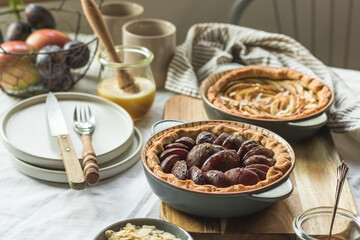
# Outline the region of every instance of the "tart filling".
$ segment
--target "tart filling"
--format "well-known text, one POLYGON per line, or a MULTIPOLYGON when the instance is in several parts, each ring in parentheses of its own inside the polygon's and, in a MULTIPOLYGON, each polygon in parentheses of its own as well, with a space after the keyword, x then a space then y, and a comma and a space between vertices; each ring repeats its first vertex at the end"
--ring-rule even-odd
POLYGON ((283 144, 259 131, 224 123, 207 123, 207 124, 164 131, 161 136, 154 138, 145 155, 147 164, 152 172, 160 178, 172 184, 189 189, 206 192, 216 192, 223 193, 238 192, 252 190, 263 187, 281 178, 291 167, 292 163, 292 159, 291 155, 283 144))
POLYGON ((311 116, 325 109, 332 99, 332 93, 328 86, 319 80, 297 71, 286 68, 279 68, 252 66, 242 68, 233 70, 223 76, 211 86, 210 86, 206 95, 208 99, 212 104, 226 112, 241 116, 260 119, 291 120, 303 118, 311 116))

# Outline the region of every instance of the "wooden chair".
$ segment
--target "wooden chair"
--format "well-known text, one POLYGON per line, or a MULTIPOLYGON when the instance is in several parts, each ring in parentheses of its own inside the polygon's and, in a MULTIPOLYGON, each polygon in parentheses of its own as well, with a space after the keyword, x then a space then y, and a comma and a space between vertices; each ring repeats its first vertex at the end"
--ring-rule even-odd
POLYGON ((229 23, 250 27, 267 31, 281 33, 292 37, 297 40, 310 50, 314 55, 326 64, 330 66, 345 68, 360 69, 360 63, 359 59, 360 47, 358 43, 360 39, 360 35, 359 31, 354 31, 360 28, 360 18, 355 10, 360 8, 360 2, 352 0, 344 0, 340 1, 330 0, 248 0, 235 0, 228 16, 229 23))

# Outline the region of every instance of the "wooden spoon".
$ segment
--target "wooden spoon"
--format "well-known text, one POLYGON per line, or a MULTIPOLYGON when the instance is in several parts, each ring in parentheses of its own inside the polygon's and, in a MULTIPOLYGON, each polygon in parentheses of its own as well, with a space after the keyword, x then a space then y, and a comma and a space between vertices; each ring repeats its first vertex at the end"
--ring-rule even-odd
POLYGON ((349 169, 343 160, 340 165, 337 168, 337 182, 335 198, 334 209, 333 207, 332 217, 330 225, 329 235, 328 236, 328 240, 331 240, 332 231, 335 218, 337 210, 340 197, 345 180, 349 169))
MULTIPOLYGON (((100 11, 96 4, 93 0, 81 0, 82 8, 88 21, 90 24, 93 30, 98 37, 101 43, 104 47, 109 56, 111 61, 114 62, 121 63, 121 60, 119 56, 116 52, 113 42, 106 24, 103 19, 100 11)), ((119 88, 126 92, 135 93, 139 91, 139 86, 135 83, 135 79, 130 73, 125 70, 117 70, 117 79, 119 88)))

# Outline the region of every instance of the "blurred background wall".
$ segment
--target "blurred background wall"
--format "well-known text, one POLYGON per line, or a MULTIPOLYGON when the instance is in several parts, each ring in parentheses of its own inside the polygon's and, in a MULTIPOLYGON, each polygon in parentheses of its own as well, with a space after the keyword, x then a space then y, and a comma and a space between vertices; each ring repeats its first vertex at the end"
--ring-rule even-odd
MULTIPOLYGON (((229 9, 232 6, 233 0, 129 0, 141 4, 144 8, 144 13, 143 17, 156 18, 164 19, 174 23, 177 28, 177 43, 179 44, 184 41, 188 29, 195 23, 208 22, 226 22, 229 9)), ((66 0, 63 8, 75 9, 81 11, 81 7, 80 0, 66 0)), ((59 1, 41 1, 41 4, 47 7, 54 7, 58 6, 59 1)), ((63 21, 57 21, 59 24, 59 28, 62 28, 61 24, 65 25, 74 21, 74 20, 67 19, 67 15, 63 21)), ((7 5, 7 0, 0 0, 0 6, 7 5)), ((9 20, 0 17, 0 25, 2 21, 7 21, 9 20)), ((117 0, 106 0, 103 2, 117 2, 117 0)), ((88 29, 82 26, 82 31, 88 31, 88 29)), ((30 1, 28 0, 24 2, 39 2, 39 0, 35 1, 30 1)))

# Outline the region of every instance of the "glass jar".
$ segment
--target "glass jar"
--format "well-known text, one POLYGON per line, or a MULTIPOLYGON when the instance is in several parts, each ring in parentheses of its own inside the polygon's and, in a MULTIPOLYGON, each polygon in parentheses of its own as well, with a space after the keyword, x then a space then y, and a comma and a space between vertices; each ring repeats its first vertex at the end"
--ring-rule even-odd
POLYGON ((110 61, 108 54, 104 50, 99 56, 99 60, 101 66, 97 91, 98 96, 105 98, 123 107, 131 116, 134 121, 138 120, 144 117, 151 108, 155 97, 156 87, 152 71, 150 65, 154 57, 151 51, 146 48, 137 46, 116 46, 115 49, 121 60, 121 63, 114 62, 110 61), (134 92, 125 91, 119 87, 120 85, 118 77, 119 70, 120 71, 135 80, 134 82, 138 89, 138 91, 134 92))
MULTIPOLYGON (((304 212, 294 219, 293 224, 293 228, 296 234, 298 240, 328 240, 332 215, 333 207, 318 207, 316 208, 310 209, 304 212)), ((332 240, 356 240, 360 239, 360 217, 354 214, 349 211, 344 209, 338 208, 336 214, 332 232, 332 240)))

